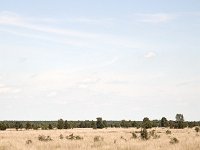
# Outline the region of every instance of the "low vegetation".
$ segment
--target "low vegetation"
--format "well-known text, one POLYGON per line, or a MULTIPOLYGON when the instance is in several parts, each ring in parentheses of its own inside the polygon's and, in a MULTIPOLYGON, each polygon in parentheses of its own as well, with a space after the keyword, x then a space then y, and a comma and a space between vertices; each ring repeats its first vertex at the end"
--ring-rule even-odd
POLYGON ((175 144, 180 142, 179 141, 177 138, 173 137, 173 139, 172 137, 169 143, 171 144, 175 144))
POLYGON ((172 131, 168 130, 167 129, 166 134, 171 134, 171 132, 172 131))
POLYGON ((43 142, 52 141, 51 137, 50 136, 40 135, 38 137, 39 142, 40 141, 45 141, 43 142))
POLYGON ((177 113, 175 121, 169 120, 169 121, 164 117, 159 120, 151 120, 147 117, 144 118, 143 121, 128 121, 124 120, 120 121, 106 121, 99 117, 98 117, 96 121, 71 121, 60 119, 57 121, 43 121, 39 122, 27 121, 8 121, 0 122, 0 144, 0 149, 10 150, 33 149, 31 150, 42 149, 47 149, 51 150, 58 149, 64 150, 65 149, 88 150, 97 149, 101 150, 108 149, 110 150, 115 149, 121 150, 128 149, 147 150, 152 149, 156 150, 165 149, 171 149, 182 150, 195 150, 200 149, 199 123, 200 122, 188 122, 184 121, 183 115, 177 113))
POLYGON ((80 135, 74 136, 74 134, 71 134, 67 136, 66 135, 66 139, 73 140, 82 140, 84 138, 79 136, 80 135))

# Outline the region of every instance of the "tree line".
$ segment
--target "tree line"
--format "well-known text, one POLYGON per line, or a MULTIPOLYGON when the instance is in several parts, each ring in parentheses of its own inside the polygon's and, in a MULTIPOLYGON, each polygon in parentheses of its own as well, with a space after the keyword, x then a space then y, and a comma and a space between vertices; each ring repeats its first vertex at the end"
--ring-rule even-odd
POLYGON ((131 127, 142 128, 149 129, 147 128, 158 127, 166 127, 178 129, 182 129, 186 127, 192 128, 196 126, 200 126, 200 121, 185 121, 184 118, 183 114, 177 114, 175 118, 176 118, 174 122, 174 120, 169 120, 168 121, 166 117, 163 117, 159 120, 151 120, 147 117, 144 118, 143 121, 133 121, 129 120, 113 121, 108 121, 104 120, 100 117, 96 118, 96 121, 84 120, 86 121, 71 121, 60 119, 57 121, 0 121, 0 130, 5 130, 10 128, 14 128, 17 130, 27 129, 26 130, 32 129, 36 130, 40 129, 44 130, 59 129, 63 129, 84 128, 91 128, 95 129, 110 128, 116 127, 114 128, 127 128, 131 127))

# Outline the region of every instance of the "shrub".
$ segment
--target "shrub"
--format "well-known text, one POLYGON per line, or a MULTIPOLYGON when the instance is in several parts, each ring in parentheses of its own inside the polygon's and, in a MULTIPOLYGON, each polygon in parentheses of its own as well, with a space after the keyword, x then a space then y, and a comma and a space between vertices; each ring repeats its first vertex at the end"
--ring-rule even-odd
POLYGON ((171 144, 175 144, 180 142, 179 141, 177 138, 173 137, 173 139, 172 137, 169 143, 171 144))
POLYGON ((168 130, 167 129, 166 134, 171 134, 171 132, 172 131, 168 130))
POLYGON ((0 123, 0 130, 6 130, 7 127, 6 126, 4 123, 0 123))
POLYGON ((61 139, 63 139, 64 137, 61 133, 59 137, 61 139))
POLYGON ((115 145, 117 141, 117 140, 115 138, 114 143, 115 145))
POLYGON ((32 140, 28 140, 27 139, 26 144, 32 144, 32 140))
POLYGON ((199 127, 195 127, 195 131, 198 133, 200 130, 200 128, 199 127))
POLYGON ((126 141, 128 140, 123 137, 123 136, 119 137, 125 141, 126 141))
POLYGON ((132 138, 135 139, 137 138, 137 136, 135 132, 132 132, 132 138))
POLYGON ((104 141, 103 140, 105 139, 103 137, 99 136, 95 136, 94 138, 94 142, 104 141))
POLYGON ((145 129, 147 128, 144 128, 142 129, 140 135, 141 133, 141 139, 146 140, 148 140, 149 139, 147 130, 145 129))
POLYGON ((52 141, 52 140, 50 136, 39 135, 38 138, 39 141, 45 141, 43 142, 51 141, 52 141))
POLYGON ((49 124, 48 127, 49 130, 52 130, 53 128, 52 124, 49 124))
POLYGON ((141 131, 135 131, 135 133, 141 133, 141 131))
POLYGON ((83 138, 84 137, 76 136, 75 135, 75 139, 78 140, 82 140, 83 138))
POLYGON ((82 140, 84 138, 79 136, 74 136, 73 133, 68 136, 66 136, 66 139, 73 140, 82 140))
POLYGON ((153 140, 154 139, 160 138, 160 135, 157 135, 155 131, 156 130, 153 130, 149 132, 150 136, 152 136, 153 140))
POLYGON ((155 130, 151 130, 149 133, 151 137, 152 135, 152 138, 155 134, 155 130))

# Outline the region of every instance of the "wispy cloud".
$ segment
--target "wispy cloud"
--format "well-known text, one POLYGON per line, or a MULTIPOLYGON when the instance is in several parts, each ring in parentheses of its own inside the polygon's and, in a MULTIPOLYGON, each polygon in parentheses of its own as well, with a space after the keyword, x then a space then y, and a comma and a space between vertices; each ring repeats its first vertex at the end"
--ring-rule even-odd
MULTIPOLYGON (((141 43, 137 41, 134 42, 132 39, 128 38, 115 36, 106 34, 107 33, 94 33, 82 31, 74 30, 71 29, 51 27, 50 25, 45 24, 45 25, 40 22, 34 23, 30 21, 31 19, 27 17, 23 17, 17 14, 10 12, 0 12, 0 25, 4 26, 5 28, 0 29, 2 31, 7 32, 21 36, 24 36, 47 40, 58 42, 64 44, 76 46, 91 47, 100 47, 97 45, 102 44, 109 45, 113 45, 116 47, 137 48, 143 47, 144 44, 141 43), (24 33, 22 29, 30 30, 32 32, 27 34, 27 32, 24 33), (17 27, 17 29, 15 28, 11 29, 5 27, 17 27), (55 38, 55 36, 57 36, 60 38, 55 38), (37 31, 37 34, 33 33, 37 31)), ((79 20, 82 21, 91 21, 92 23, 92 20, 82 19, 79 20)))
POLYGON ((80 32, 71 30, 63 29, 52 28, 50 27, 40 25, 36 25, 28 23, 26 18, 20 16, 14 13, 8 12, 3 12, 1 13, 0 14, 0 24, 7 25, 17 26, 18 27, 25 28, 42 32, 57 34, 62 35, 69 36, 73 36, 83 38, 94 38, 98 36, 96 34, 80 32))
POLYGON ((150 59, 156 57, 158 55, 154 52, 150 51, 151 52, 147 52, 144 56, 145 58, 150 59))
POLYGON ((16 94, 22 91, 20 90, 22 89, 18 88, 9 86, 4 84, 0 84, 0 94, 16 94))
POLYGON ((154 24, 161 23, 167 23, 173 20, 177 17, 177 15, 164 13, 158 13, 150 14, 146 13, 142 14, 142 13, 140 14, 136 14, 136 16, 140 22, 149 23, 156 23, 154 24))

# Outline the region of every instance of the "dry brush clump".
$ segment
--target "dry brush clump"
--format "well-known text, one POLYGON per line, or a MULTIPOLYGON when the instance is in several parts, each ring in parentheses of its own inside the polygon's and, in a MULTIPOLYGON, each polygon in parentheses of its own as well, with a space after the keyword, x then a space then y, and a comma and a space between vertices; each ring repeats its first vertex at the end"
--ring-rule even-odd
POLYGON ((143 128, 140 133, 142 141, 143 140, 148 140, 149 139, 149 135, 147 129, 145 128, 143 128))
POLYGON ((171 139, 169 143, 171 144, 175 144, 179 143, 179 140, 175 137, 171 138, 171 139))
POLYGON ((104 138, 100 136, 95 136, 94 138, 94 142, 99 142, 104 140, 104 138))
POLYGON ((119 138, 127 142, 127 139, 122 136, 119 138))
POLYGON ((61 139, 63 139, 64 137, 61 133, 59 137, 61 139))
POLYGON ((79 136, 80 135, 75 136, 72 134, 74 133, 71 134, 67 136, 66 135, 66 139, 73 140, 83 140, 83 137, 79 136))
POLYGON ((135 132, 132 132, 132 137, 130 138, 135 139, 137 138, 137 136, 135 132))
POLYGON ((200 131, 200 127, 195 127, 195 131, 198 133, 200 131))
POLYGON ((172 131, 168 130, 166 132, 167 136, 169 134, 171 134, 171 132, 172 131))
POLYGON ((27 146, 28 144, 32 144, 32 140, 27 140, 26 142, 27 146))
POLYGON ((45 141, 43 142, 52 141, 51 137, 50 136, 40 135, 38 137, 39 142, 40 141, 45 141))
POLYGON ((149 133, 149 134, 153 139, 157 139, 160 138, 160 135, 157 135, 156 130, 151 130, 149 133))

